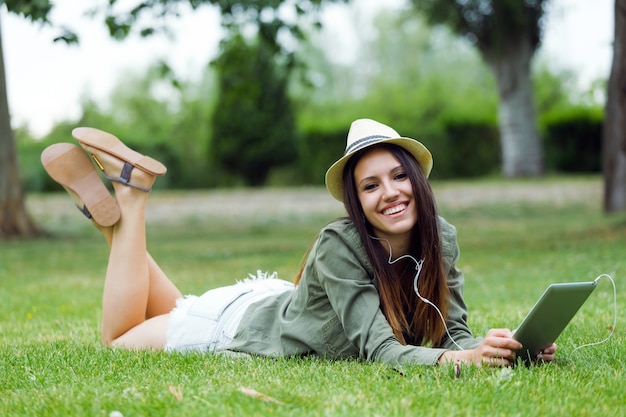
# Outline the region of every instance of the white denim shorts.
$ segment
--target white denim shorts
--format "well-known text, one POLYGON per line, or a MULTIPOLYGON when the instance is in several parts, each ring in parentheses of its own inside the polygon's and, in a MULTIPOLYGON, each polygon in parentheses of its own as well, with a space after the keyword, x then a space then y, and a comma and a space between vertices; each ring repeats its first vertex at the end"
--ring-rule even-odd
POLYGON ((189 295, 178 300, 176 307, 171 311, 165 350, 169 352, 184 351, 214 352, 232 341, 245 311, 253 303, 261 300, 269 296, 280 294, 294 289, 294 284, 283 280, 277 279, 275 274, 268 274, 258 271, 257 275, 233 285, 210 290, 199 296, 189 295))

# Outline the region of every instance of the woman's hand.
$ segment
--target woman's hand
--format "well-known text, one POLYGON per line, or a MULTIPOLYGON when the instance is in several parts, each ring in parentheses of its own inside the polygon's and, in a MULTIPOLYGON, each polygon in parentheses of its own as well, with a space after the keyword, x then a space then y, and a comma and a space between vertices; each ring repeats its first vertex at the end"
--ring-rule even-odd
MULTIPOLYGON (((516 356, 515 352, 523 347, 521 343, 512 338, 513 334, 509 329, 490 329, 480 344, 475 348, 470 350, 454 351, 447 351, 439 358, 439 363, 444 364, 444 363, 460 361, 466 363, 471 363, 480 366, 489 366, 498 367, 511 366, 515 361, 516 356)), ((556 346, 554 345, 542 351, 543 360, 553 360, 556 346)))
POLYGON ((552 345, 547 348, 543 349, 536 357, 536 361, 541 362, 549 362, 555 360, 555 353, 557 349, 557 345, 553 343, 552 345))

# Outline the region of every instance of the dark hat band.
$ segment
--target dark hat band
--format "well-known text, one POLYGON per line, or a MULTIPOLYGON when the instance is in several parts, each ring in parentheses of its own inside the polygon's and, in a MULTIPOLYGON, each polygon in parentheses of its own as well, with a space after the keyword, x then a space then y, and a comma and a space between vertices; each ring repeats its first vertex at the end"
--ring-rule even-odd
POLYGON ((367 146, 373 143, 378 142, 382 139, 390 139, 390 136, 376 135, 372 135, 360 139, 354 142, 347 147, 344 153, 344 156, 367 146))

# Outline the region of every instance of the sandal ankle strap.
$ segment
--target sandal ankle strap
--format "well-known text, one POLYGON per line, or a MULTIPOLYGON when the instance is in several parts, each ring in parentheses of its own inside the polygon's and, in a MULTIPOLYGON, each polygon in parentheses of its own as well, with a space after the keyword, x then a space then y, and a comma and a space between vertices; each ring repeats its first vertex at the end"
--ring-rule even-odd
POLYGON ((114 177, 107 175, 103 170, 102 173, 105 178, 111 181, 117 182, 130 187, 146 192, 151 192, 152 188, 147 189, 133 184, 130 182, 130 178, 132 171, 135 167, 131 164, 125 161, 123 166, 122 171, 119 177, 114 177))

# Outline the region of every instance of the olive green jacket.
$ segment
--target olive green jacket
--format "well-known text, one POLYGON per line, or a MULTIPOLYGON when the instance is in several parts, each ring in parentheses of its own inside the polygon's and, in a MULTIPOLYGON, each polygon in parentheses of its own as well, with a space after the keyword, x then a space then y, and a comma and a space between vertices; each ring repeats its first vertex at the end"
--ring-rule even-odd
MULTIPOLYGON (((458 349, 446 335, 441 345, 436 348, 400 344, 380 308, 379 296, 373 271, 355 227, 350 220, 337 220, 322 229, 308 256, 300 283, 294 290, 264 299, 250 306, 246 311, 233 340, 224 350, 272 356, 288 356, 314 354, 332 358, 343 358, 352 357, 383 362, 393 365, 412 364, 435 365, 445 350, 458 349)), ((465 348, 475 347, 478 342, 472 335, 467 325, 467 310, 463 298, 464 276, 456 267, 459 251, 454 227, 440 217, 443 257, 448 273, 447 278, 451 296, 447 324, 449 332, 457 343, 465 348)))

